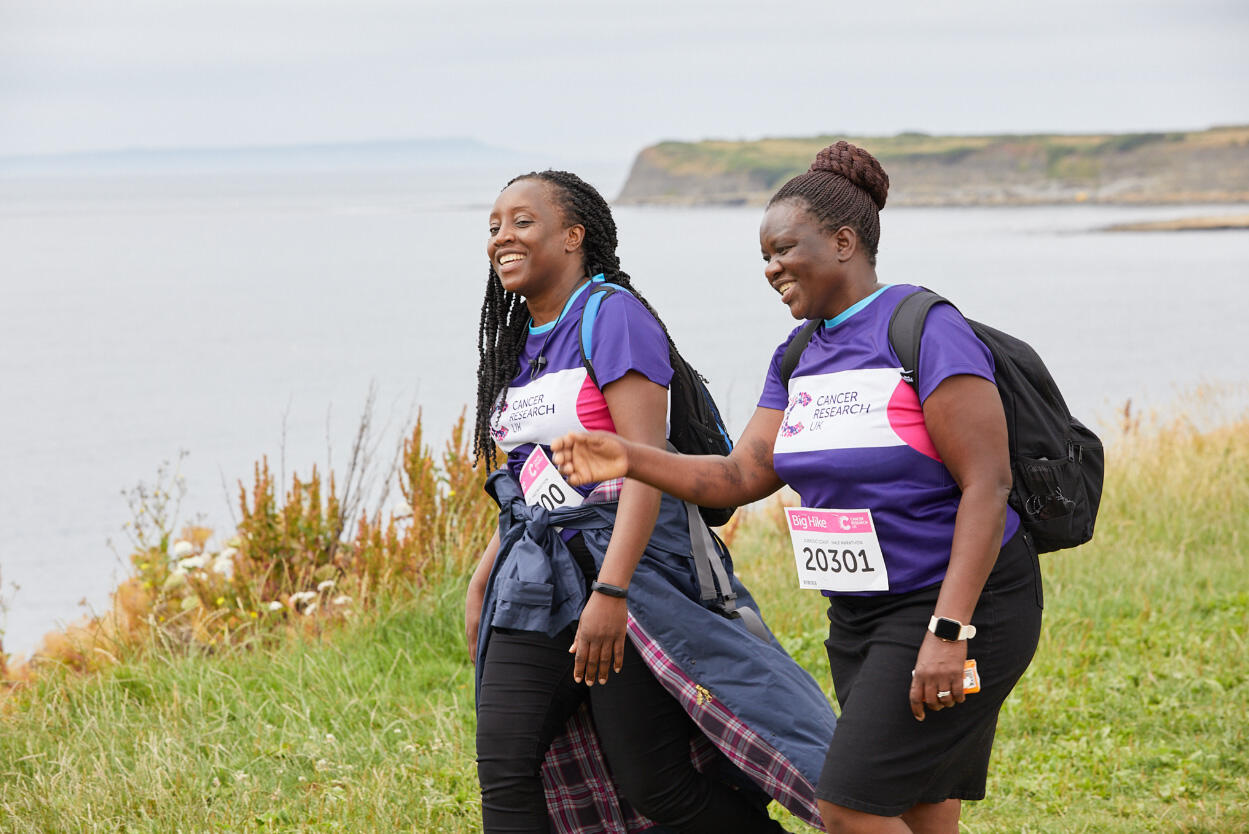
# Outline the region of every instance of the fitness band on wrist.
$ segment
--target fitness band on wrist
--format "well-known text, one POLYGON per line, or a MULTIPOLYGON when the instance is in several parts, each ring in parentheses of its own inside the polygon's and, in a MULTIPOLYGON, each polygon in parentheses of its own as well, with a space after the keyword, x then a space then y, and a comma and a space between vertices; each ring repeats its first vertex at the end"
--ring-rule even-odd
POLYGON ((613 598, 626 599, 628 589, 595 580, 591 585, 591 591, 600 593, 613 598))

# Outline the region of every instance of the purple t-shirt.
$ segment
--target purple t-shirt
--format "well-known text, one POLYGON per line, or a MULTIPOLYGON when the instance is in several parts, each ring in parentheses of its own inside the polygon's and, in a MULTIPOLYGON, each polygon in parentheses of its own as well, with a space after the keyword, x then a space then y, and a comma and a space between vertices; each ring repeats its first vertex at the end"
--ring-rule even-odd
MULTIPOLYGON (((543 445, 548 454, 550 441, 570 431, 615 430, 605 398, 582 364, 580 345, 581 315, 596 279, 576 289, 556 321, 530 329, 519 359, 519 370, 492 413, 491 434, 497 445, 507 453, 507 466, 517 478, 535 443, 543 445), (530 361, 541 354, 547 362, 540 371, 531 369, 530 361)), ((630 293, 618 291, 603 300, 594 321, 590 353, 599 385, 604 387, 633 370, 654 382, 667 388, 672 376, 666 336, 653 315, 630 293)), ((587 496, 596 484, 587 484, 577 489, 587 496)))
MULTIPOLYGON (((943 580, 948 565, 960 490, 938 454, 926 430, 921 404, 945 378, 966 373, 994 381, 993 356, 951 305, 937 305, 929 312, 922 336, 918 392, 901 378, 901 363, 888 341, 890 317, 900 300, 918 288, 906 284, 883 287, 818 328, 798 361, 786 392, 780 381, 780 360, 798 328, 775 350, 758 406, 785 411, 774 446, 774 466, 778 475, 799 493, 803 507, 846 510, 870 509, 890 578, 888 591, 854 593, 900 593, 927 587, 943 580)), ((1004 542, 1014 535, 1020 521, 1008 507, 1004 542)))

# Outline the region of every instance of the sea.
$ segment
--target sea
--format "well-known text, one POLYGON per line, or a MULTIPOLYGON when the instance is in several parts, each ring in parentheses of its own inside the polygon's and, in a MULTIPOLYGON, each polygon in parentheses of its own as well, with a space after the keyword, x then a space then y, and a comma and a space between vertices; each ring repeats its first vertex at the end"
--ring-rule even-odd
MULTIPOLYGON (((132 514, 125 495, 139 486, 155 489, 161 471, 185 484, 173 523, 209 525, 221 540, 232 532, 240 489, 263 457, 278 475, 344 469, 367 411, 375 470, 383 473, 407 428, 419 414, 427 441, 440 448, 457 417, 474 401, 477 323, 487 268, 485 249, 489 205, 517 168, 502 160, 494 164, 385 169, 267 170, 0 176, 0 635, 7 653, 30 653, 44 633, 106 606, 110 592, 128 571, 132 514)), ((1244 413, 1249 366, 1244 348, 1249 292, 1249 231, 1137 233, 1103 231, 1114 223, 1248 212, 1247 207, 1189 205, 995 208, 885 208, 878 270, 882 282, 925 284, 957 302, 965 314, 1025 338, 1042 354, 1076 414, 1111 437, 1127 415, 1214 422, 1244 413)), ((763 278, 758 243, 759 207, 662 208, 616 207, 622 265, 663 317, 683 353, 707 378, 733 430, 741 430, 753 410, 772 351, 795 324, 763 278)), ((618 193, 628 166, 597 162, 579 171, 609 196, 618 193)), ((378 501, 385 484, 370 485, 378 501)))

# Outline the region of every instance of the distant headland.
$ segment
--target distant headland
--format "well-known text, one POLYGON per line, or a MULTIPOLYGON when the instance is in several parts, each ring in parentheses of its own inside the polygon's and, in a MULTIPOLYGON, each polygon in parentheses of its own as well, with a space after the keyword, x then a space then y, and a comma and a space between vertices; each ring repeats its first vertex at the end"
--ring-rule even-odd
POLYGON ((889 137, 859 137, 839 135, 735 141, 661 142, 639 152, 617 202, 621 204, 698 205, 761 204, 788 178, 804 171, 818 150, 842 137, 867 149, 879 158, 891 177, 889 205, 930 206, 993 206, 1063 204, 1164 204, 1249 202, 1249 129, 1249 125, 1163 133, 950 136, 904 133, 889 137))

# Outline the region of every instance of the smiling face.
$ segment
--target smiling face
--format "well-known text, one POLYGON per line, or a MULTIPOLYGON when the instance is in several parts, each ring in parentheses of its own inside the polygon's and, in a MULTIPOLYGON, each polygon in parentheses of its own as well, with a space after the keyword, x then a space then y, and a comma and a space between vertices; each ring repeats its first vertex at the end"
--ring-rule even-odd
POLYGON ((847 306, 844 302, 849 290, 847 265, 853 256, 856 242, 853 231, 843 227, 832 233, 826 232, 801 201, 787 200, 769 206, 760 227, 760 244, 765 266, 764 274, 771 286, 781 294, 781 301, 787 305, 795 319, 826 318, 834 316, 847 306))
POLYGON ((551 192, 552 187, 538 179, 519 179, 504 189, 496 200, 490 215, 488 240, 486 249, 491 265, 505 289, 526 297, 537 323, 536 307, 542 307, 545 296, 558 296, 561 304, 569 291, 580 281, 583 273, 581 246, 585 228, 578 224, 568 225, 551 192))

